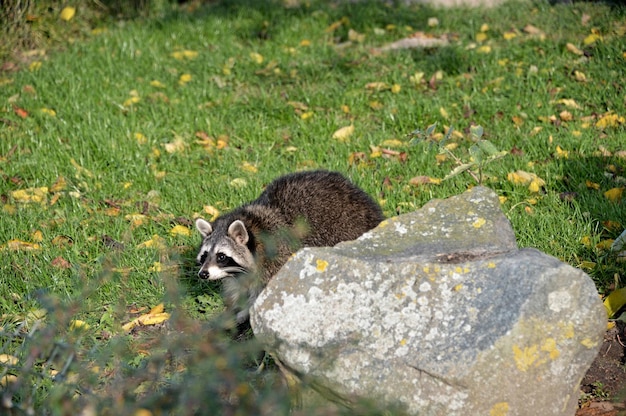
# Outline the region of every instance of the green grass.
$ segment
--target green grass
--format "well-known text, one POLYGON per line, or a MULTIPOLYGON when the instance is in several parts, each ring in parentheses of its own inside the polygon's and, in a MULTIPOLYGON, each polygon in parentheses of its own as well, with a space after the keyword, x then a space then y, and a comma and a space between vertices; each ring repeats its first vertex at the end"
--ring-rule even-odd
MULTIPOLYGON (((214 288, 205 288, 195 281, 194 257, 199 235, 170 235, 175 224, 188 225, 208 204, 224 212, 256 197, 267 183, 281 174, 307 168, 338 169, 380 200, 388 216, 415 210, 429 200, 458 194, 477 183, 464 173, 438 185, 411 186, 408 181, 419 174, 441 179, 455 167, 451 159, 437 164, 437 146, 409 145, 409 132, 438 122, 438 134, 450 125, 463 133, 453 154, 468 162, 469 126, 483 125, 486 138, 499 149, 515 152, 485 167, 485 184, 507 199, 501 206, 514 227, 520 246, 536 247, 592 274, 600 293, 624 282, 623 266, 595 244, 618 236, 626 224, 625 196, 611 202, 603 192, 625 186, 625 159, 614 154, 626 150, 625 123, 602 129, 594 125, 608 111, 626 117, 623 81, 626 77, 626 10, 601 3, 577 3, 572 6, 550 6, 546 2, 510 3, 491 10, 474 9, 438 10, 424 6, 390 7, 379 2, 335 4, 313 1, 288 9, 279 2, 232 1, 205 5, 191 11, 179 6, 152 18, 107 25, 105 31, 86 32, 79 12, 68 25, 87 34, 87 39, 66 44, 63 51, 40 57, 20 72, 0 74, 0 196, 3 207, 0 235, 0 324, 13 328, 41 305, 41 294, 51 294, 61 302, 81 301, 64 319, 81 319, 91 325, 89 343, 97 349, 109 344, 97 336, 103 331, 116 332, 129 318, 129 305, 151 307, 167 299, 170 312, 177 303, 165 294, 172 278, 183 290, 180 307, 195 319, 209 318, 222 307, 214 288), (452 38, 449 47, 373 54, 372 49, 420 31, 452 38), (516 169, 534 173, 547 182, 538 194, 506 179, 516 169), (372 148, 394 138, 403 143, 392 150, 406 153, 406 159, 377 157, 372 148), (15 191, 47 186, 44 203, 26 203, 15 198, 15 191), (199 143, 201 134, 227 141, 227 147, 206 149, 199 143), (364 41, 339 49, 335 45, 348 39, 349 28, 365 35, 364 41), (353 124, 356 130, 346 142, 331 138, 336 129, 353 124), (371 81, 401 86, 398 92, 367 90, 371 81), (156 234, 165 240, 165 249, 140 247, 156 234), (9 249, 10 240, 39 244, 37 250, 9 249), (534 36, 522 30, 528 23, 544 31, 545 37, 534 36), (103 243, 103 235, 124 245, 124 250, 114 250, 103 243), (571 112, 572 120, 545 121, 565 110, 571 112), (568 42, 587 52, 587 59, 566 50, 568 42), (191 59, 178 59, 171 54, 187 50, 198 54, 191 59), (433 89, 427 84, 437 70, 444 74, 433 89), (425 82, 415 86, 410 76, 423 71, 425 82), (592 30, 604 38, 584 46, 592 30), (133 227, 131 215, 145 214, 144 222, 133 227), (483 24, 488 25, 486 41, 476 41, 483 24), (155 262, 173 268, 164 274, 154 270, 155 262), (352 153, 365 153, 363 162, 351 163, 352 153), (574 99, 579 108, 566 107, 560 99, 574 99), (326 29, 343 18, 348 18, 334 32, 326 29), (426 25, 429 17, 440 19, 437 27, 426 25), (585 74, 586 82, 575 80, 575 70, 585 74), (180 148, 170 153, 166 144, 179 143, 180 148), (187 83, 179 82, 184 73, 192 76, 187 83), (16 109, 28 111, 28 117, 19 117, 16 109), (599 185, 599 189, 588 188, 586 180, 599 185), (557 146, 569 153, 559 158, 557 146), (612 153, 603 157, 601 147, 612 153), (504 39, 511 30, 517 36, 504 39)), ((17 343, 0 346, 0 353, 15 350, 17 343)))

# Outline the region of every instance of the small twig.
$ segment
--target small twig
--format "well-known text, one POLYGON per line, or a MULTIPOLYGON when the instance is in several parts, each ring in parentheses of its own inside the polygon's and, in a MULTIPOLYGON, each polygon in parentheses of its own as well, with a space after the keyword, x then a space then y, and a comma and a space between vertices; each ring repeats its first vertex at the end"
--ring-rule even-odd
POLYGON ((63 368, 60 373, 57 374, 63 378, 65 377, 68 370, 75 356, 74 352, 72 352, 67 359, 65 364, 63 368))
POLYGON ((619 334, 616 335, 618 343, 623 347, 626 348, 626 345, 622 342, 620 337, 619 334))
MULTIPOLYGON (((463 163, 460 158, 459 158, 455 155, 450 150, 445 147, 442 147, 445 152, 454 159, 455 163, 459 166, 463 165, 463 163)), ((474 180, 479 184, 481 183, 481 182, 477 176, 471 169, 467 169, 466 172, 471 175, 474 180)))

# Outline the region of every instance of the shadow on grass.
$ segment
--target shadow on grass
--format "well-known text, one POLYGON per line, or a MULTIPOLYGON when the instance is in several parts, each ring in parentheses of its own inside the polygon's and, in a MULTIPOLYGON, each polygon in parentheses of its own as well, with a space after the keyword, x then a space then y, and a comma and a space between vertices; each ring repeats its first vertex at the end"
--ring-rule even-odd
POLYGON ((616 278, 623 277, 624 263, 619 261, 616 257, 617 253, 611 251, 602 245, 617 238, 626 226, 626 210, 624 205, 626 201, 623 194, 614 200, 605 193, 613 189, 623 189, 626 185, 626 166, 623 159, 606 156, 592 156, 583 158, 575 157, 563 160, 562 169, 562 180, 556 183, 556 189, 563 201, 569 204, 572 209, 578 211, 582 220, 590 222, 592 233, 587 241, 580 242, 580 248, 578 254, 582 259, 593 259, 584 269, 593 277, 600 292, 607 293, 615 283, 616 278))

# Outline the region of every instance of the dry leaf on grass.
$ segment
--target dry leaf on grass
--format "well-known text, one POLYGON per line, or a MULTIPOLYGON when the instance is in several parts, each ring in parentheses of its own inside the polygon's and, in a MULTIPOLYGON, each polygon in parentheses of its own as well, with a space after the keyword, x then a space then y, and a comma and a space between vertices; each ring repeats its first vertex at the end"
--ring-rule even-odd
POLYGON ((162 323, 166 321, 170 318, 170 314, 164 311, 164 306, 162 303, 152 308, 149 312, 138 317, 134 319, 121 327, 126 333, 138 326, 142 326, 155 325, 162 323))

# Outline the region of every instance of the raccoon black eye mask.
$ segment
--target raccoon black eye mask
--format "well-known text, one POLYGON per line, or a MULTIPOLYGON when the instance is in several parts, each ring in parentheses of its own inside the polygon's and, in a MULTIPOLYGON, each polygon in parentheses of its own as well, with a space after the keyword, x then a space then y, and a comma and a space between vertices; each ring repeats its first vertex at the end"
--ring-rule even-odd
POLYGON ((333 246, 342 241, 353 240, 379 224, 384 218, 381 209, 372 198, 339 173, 319 170, 286 175, 274 180, 257 199, 219 217, 212 223, 200 218, 196 220, 196 226, 203 239, 197 258, 200 268, 198 275, 203 280, 222 280, 226 307, 236 313, 239 323, 248 320, 248 309, 260 291, 297 249, 306 246, 333 246))

